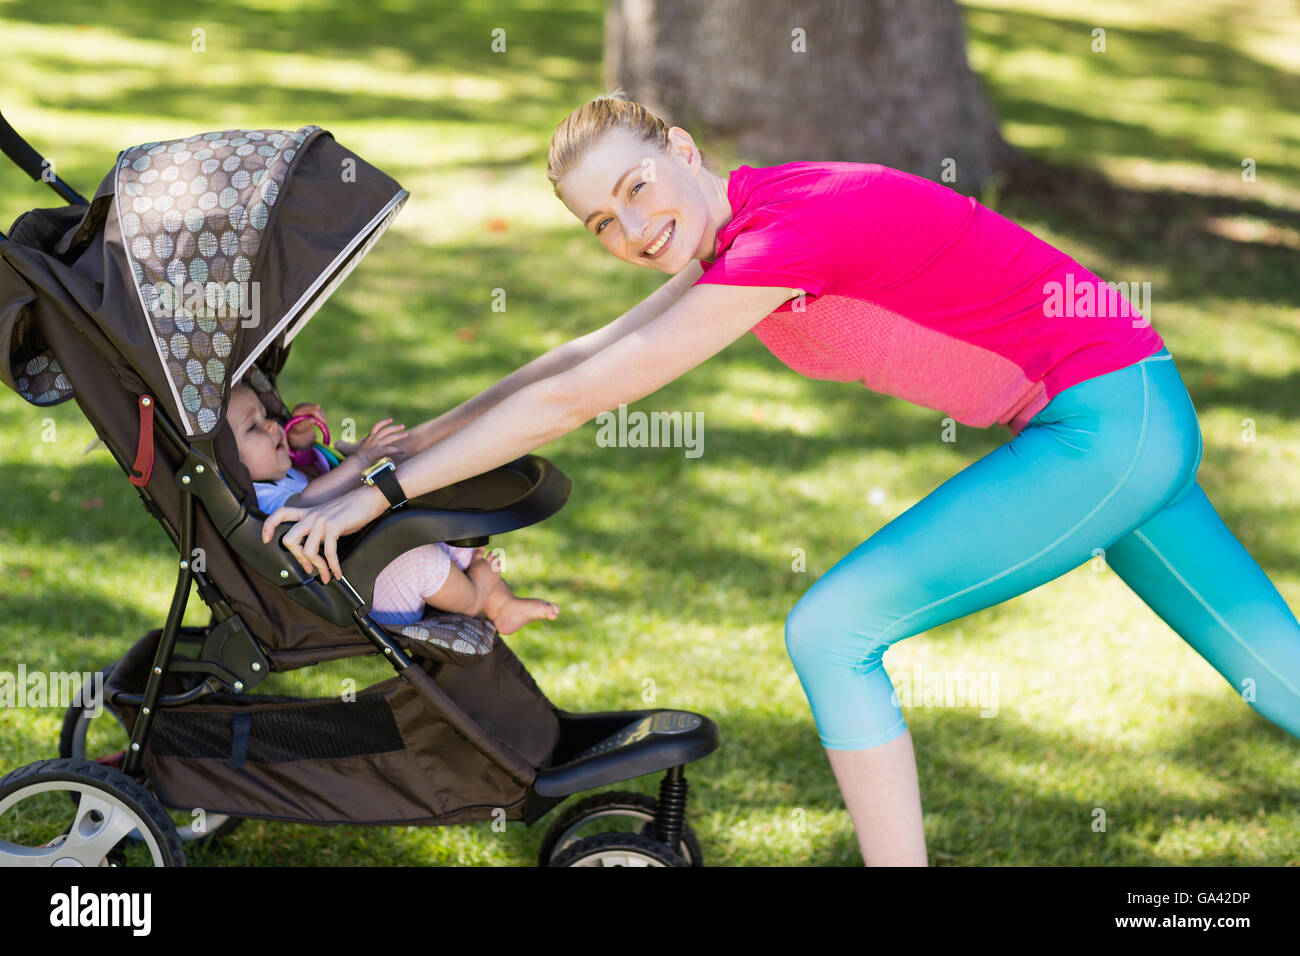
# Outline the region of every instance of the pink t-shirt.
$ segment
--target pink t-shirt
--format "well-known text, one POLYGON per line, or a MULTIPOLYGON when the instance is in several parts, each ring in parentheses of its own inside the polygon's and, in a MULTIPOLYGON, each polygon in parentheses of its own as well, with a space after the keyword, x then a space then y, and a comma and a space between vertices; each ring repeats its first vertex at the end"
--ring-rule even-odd
POLYGON ((786 301, 751 330, 784 364, 810 378, 860 382, 867 388, 946 413, 969 427, 1009 426, 1014 437, 1055 395, 1075 384, 1128 366, 1162 349, 1165 343, 1134 306, 1125 283, 1110 286, 1062 252, 977 201, 938 183, 881 165, 840 162, 796 162, 765 168, 741 166, 729 175, 728 196, 734 216, 718 233, 714 259, 697 283, 785 287, 804 291, 803 298, 786 301))

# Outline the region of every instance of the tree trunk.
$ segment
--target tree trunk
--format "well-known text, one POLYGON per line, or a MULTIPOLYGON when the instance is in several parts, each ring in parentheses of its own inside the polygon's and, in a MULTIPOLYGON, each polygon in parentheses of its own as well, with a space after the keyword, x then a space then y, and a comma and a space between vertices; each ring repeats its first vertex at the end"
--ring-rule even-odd
POLYGON ((950 184, 968 193, 1013 162, 1016 155, 998 132, 997 121, 966 58, 964 25, 954 0, 607 0, 605 43, 607 89, 620 87, 670 124, 686 128, 707 153, 711 143, 724 138, 737 154, 768 165, 801 160, 877 162, 950 184))

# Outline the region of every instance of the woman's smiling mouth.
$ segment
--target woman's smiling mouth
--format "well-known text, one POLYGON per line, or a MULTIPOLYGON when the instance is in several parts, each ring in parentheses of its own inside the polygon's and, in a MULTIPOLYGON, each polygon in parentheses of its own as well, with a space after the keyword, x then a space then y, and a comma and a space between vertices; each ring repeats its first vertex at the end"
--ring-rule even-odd
POLYGON ((641 255, 650 258, 657 258, 663 251, 670 242, 675 232, 675 220, 671 220, 667 225, 651 244, 642 251, 641 255))

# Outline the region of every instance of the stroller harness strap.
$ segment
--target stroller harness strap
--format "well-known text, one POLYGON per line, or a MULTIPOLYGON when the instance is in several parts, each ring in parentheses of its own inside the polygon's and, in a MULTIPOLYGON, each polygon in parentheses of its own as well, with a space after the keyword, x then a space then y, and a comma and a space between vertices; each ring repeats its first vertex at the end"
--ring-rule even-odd
POLYGON ((128 477, 132 484, 143 487, 147 484, 151 476, 154 460, 153 400, 152 395, 144 394, 139 396, 138 405, 140 416, 140 426, 136 457, 132 467, 132 474, 128 477))

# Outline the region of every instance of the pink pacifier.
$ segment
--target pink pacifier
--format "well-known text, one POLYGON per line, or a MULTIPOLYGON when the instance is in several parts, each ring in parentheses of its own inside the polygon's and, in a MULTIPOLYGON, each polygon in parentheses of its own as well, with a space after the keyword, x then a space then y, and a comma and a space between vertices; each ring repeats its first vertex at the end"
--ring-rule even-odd
MULTIPOLYGON (((298 469, 314 466, 323 473, 339 462, 329 460, 334 457, 329 454, 327 447, 317 442, 307 448, 297 449, 290 447, 290 458, 298 469)), ((308 413, 291 417, 285 424, 286 444, 288 431, 298 422, 309 419, 313 421, 320 430, 326 446, 330 441, 330 435, 326 421, 316 415, 308 413)))

